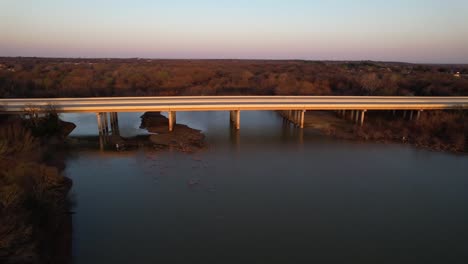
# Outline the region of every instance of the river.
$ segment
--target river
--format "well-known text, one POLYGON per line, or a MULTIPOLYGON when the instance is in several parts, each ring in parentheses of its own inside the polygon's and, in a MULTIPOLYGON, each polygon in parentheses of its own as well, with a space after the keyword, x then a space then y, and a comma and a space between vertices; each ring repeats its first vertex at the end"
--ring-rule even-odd
MULTIPOLYGON (((414 263, 466 263, 468 256, 468 157, 417 149, 407 145, 367 143, 338 140, 323 136, 310 129, 300 130, 286 127, 275 112, 242 112, 240 133, 232 133, 229 127, 229 114, 225 112, 199 112, 194 113, 178 113, 177 121, 203 131, 208 145, 207 149, 193 154, 165 151, 140 150, 124 152, 102 152, 98 149, 78 149, 67 158, 65 174, 74 181, 71 197, 74 203, 73 228, 73 262, 77 264, 102 263, 414 263)), ((81 114, 65 114, 61 117, 78 125, 72 136, 97 135, 95 115, 81 114)), ((121 133, 126 136, 147 133, 139 128, 141 112, 119 115, 121 133)))

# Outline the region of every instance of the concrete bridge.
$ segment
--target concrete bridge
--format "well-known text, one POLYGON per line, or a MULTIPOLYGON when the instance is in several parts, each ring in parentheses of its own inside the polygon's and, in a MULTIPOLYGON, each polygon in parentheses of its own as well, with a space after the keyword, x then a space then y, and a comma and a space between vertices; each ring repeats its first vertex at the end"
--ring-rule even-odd
POLYGON ((47 98, 25 99, 0 99, 0 113, 40 113, 52 108, 59 113, 70 113, 92 112, 97 114, 98 129, 100 134, 107 134, 110 129, 118 131, 118 112, 144 112, 151 111, 168 112, 168 130, 172 131, 176 122, 176 112, 181 111, 230 111, 230 119, 236 129, 240 129, 240 111, 264 110, 277 111, 286 119, 300 128, 304 128, 304 116, 306 111, 321 110, 333 110, 357 123, 363 124, 365 119, 365 113, 371 110, 375 111, 386 110, 404 110, 404 115, 408 115, 410 119, 419 118, 421 111, 451 109, 468 109, 468 97, 393 97, 371 96, 187 96, 177 96, 173 97, 107 97, 85 98, 47 98))

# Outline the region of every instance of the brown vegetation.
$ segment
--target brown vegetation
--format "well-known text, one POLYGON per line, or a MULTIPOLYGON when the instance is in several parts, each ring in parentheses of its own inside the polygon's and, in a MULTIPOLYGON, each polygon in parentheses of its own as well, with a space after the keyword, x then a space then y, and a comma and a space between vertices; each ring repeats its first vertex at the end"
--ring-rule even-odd
POLYGON ((0 263, 54 263, 56 252, 55 242, 59 231, 69 224, 70 217, 66 215, 67 207, 67 194, 71 186, 71 181, 60 173, 58 169, 52 166, 45 165, 44 159, 47 148, 44 144, 42 139, 37 138, 31 128, 27 126, 23 120, 11 117, 0 125, 0 255, 0 263))
POLYGON ((389 113, 384 114, 372 113, 369 116, 366 124, 362 127, 355 127, 355 135, 361 139, 388 142, 386 141, 407 143, 422 147, 440 151, 463 152, 468 152, 468 124, 467 111, 458 110, 460 111, 429 111, 422 114, 419 120, 405 120, 401 115, 396 117, 389 113))
POLYGON ((0 58, 0 63, 6 66, 0 70, 0 97, 58 97, 176 95, 417 95, 421 96, 442 95, 468 95, 468 66, 444 65, 420 65, 397 63, 369 62, 321 62, 299 61, 251 61, 229 60, 183 60, 103 59, 50 59, 28 58, 0 58), (460 78, 454 76, 454 72, 462 72, 460 78))

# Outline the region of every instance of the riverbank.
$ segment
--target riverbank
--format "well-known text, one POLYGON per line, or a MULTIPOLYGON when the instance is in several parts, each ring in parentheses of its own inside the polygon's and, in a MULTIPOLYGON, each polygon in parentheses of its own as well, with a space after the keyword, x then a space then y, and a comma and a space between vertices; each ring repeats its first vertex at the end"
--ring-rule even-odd
POLYGON ((0 124, 0 263, 68 263, 71 258, 71 217, 69 213, 68 193, 72 185, 72 181, 61 174, 62 164, 54 154, 54 149, 64 137, 70 133, 75 125, 55 119, 55 132, 46 128, 45 124, 53 119, 38 119, 34 130, 27 120, 23 120, 18 117, 13 116, 3 120, 0 124), (38 131, 47 132, 47 135, 39 136, 38 131))
POLYGON ((313 128, 327 135, 341 139, 367 141, 386 143, 410 144, 416 147, 428 149, 435 151, 441 151, 462 154, 468 153, 467 132, 467 118, 460 112, 449 112, 437 111, 429 113, 424 113, 419 120, 406 120, 402 117, 391 114, 392 113, 370 112, 366 113, 366 121, 363 126, 355 125, 352 121, 344 119, 332 112, 312 111, 308 111, 305 117, 305 126, 313 128))

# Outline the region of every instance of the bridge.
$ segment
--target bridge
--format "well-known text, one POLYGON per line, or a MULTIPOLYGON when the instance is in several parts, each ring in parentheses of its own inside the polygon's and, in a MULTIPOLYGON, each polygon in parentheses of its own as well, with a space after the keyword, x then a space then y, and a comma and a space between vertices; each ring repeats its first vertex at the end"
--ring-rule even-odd
POLYGON ((383 96, 176 96, 172 97, 107 97, 85 98, 42 98, 0 99, 0 113, 15 113, 22 114, 30 112, 40 113, 52 108, 59 113, 82 113, 89 112, 96 113, 99 133, 107 133, 109 129, 109 122, 112 130, 118 129, 118 112, 140 112, 155 111, 168 113, 168 130, 172 131, 176 122, 176 112, 181 111, 230 111, 230 119, 236 129, 240 129, 240 111, 246 111, 263 110, 278 111, 283 117, 299 127, 304 128, 304 116, 306 111, 323 110, 331 110, 336 111, 342 116, 362 125, 367 111, 390 110, 396 111, 401 110, 412 119, 414 115, 418 119, 421 112, 429 110, 460 109, 468 109, 468 97, 435 97, 393 96, 389 97, 383 96))

